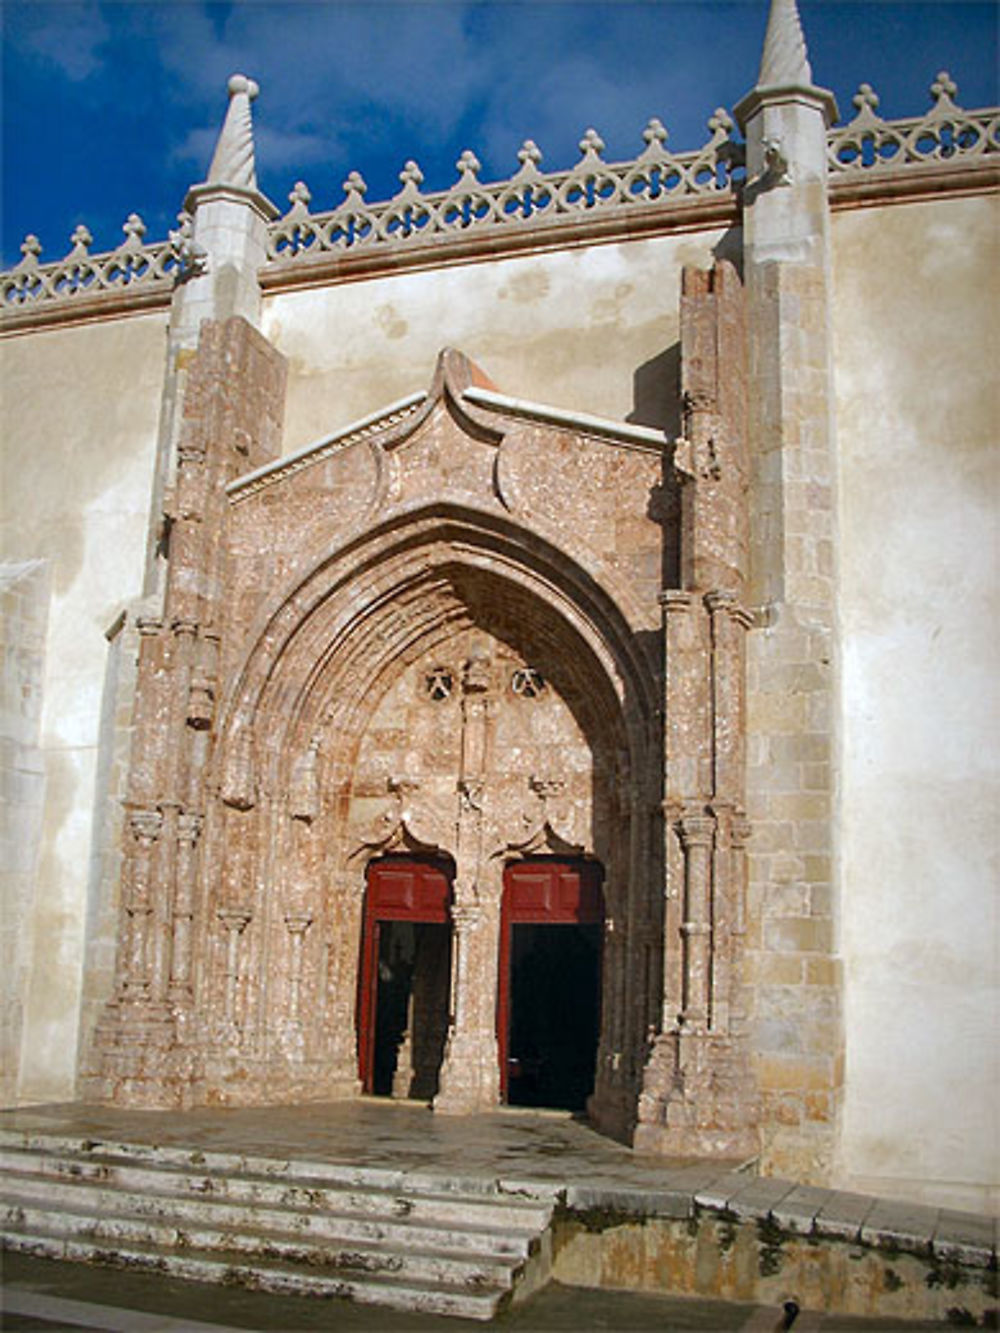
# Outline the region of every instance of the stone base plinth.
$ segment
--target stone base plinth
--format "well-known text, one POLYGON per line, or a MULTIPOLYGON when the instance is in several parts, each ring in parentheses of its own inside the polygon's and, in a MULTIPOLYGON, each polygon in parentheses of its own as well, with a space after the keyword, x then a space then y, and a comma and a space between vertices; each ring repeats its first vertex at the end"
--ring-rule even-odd
POLYGON ((472 1037, 462 1038, 453 1035, 448 1042, 440 1075, 440 1088, 432 1103, 433 1109, 437 1113, 462 1115, 496 1109, 500 1103, 498 1056, 495 1039, 491 1042, 472 1037))
POLYGON ((150 1001, 126 1001, 110 1003, 94 1033, 94 1069, 81 1080, 84 1091, 103 1103, 146 1109, 172 1109, 186 1104, 172 1076, 171 1060, 175 1045, 175 1026, 173 1014, 166 1005, 150 1001))
POLYGON ((666 1157, 698 1157, 742 1160, 755 1158, 760 1150, 756 1128, 751 1129, 656 1125, 639 1123, 633 1133, 632 1147, 638 1153, 666 1157))
POLYGON ((361 1084, 356 1076, 344 1075, 320 1060, 291 1060, 274 1054, 263 1058, 241 1057, 234 1054, 207 1060, 194 1092, 195 1104, 239 1107, 304 1104, 317 1101, 330 1102, 350 1100, 360 1096, 361 1084))
POLYGON ((656 1038, 645 1072, 633 1140, 635 1150, 665 1156, 713 1156, 749 1158, 759 1153, 759 1097, 743 1047, 735 1038, 707 1033, 667 1033, 656 1038))

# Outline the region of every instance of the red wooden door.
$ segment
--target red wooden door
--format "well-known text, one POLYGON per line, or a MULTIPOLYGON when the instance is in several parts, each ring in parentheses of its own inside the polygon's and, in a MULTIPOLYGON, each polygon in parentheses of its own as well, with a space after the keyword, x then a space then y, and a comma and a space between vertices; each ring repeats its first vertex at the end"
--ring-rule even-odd
POLYGON ((359 1075, 364 1091, 371 1092, 374 1068, 380 922, 396 921, 443 924, 450 923, 451 875, 446 863, 387 857, 369 864, 362 936, 362 946, 358 1001, 358 1035, 359 1075))
POLYGON ((513 926, 520 924, 569 925, 600 925, 604 919, 604 902, 601 887, 603 869, 595 862, 570 862, 539 860, 511 864, 505 869, 501 916, 497 1016, 497 1030, 500 1070, 501 1098, 506 1101, 508 1088, 511 1005, 511 947, 513 926))

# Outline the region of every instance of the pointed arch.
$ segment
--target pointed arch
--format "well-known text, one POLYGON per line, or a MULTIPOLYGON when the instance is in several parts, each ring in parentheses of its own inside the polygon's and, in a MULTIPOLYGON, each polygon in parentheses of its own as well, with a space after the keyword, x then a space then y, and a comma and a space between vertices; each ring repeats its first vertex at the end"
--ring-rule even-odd
POLYGON ((485 613, 510 627, 532 628, 536 637, 570 651, 567 668, 579 678, 579 695, 607 727, 619 732, 636 772, 647 747, 656 709, 651 665, 637 632, 638 618, 619 589, 611 590, 558 546, 504 516, 438 503, 401 514, 318 559, 294 583, 271 597, 248 635, 248 647, 223 701, 217 787, 225 794, 234 768, 246 764, 246 735, 253 734, 257 777, 277 792, 289 782, 287 766, 309 747, 317 733, 335 724, 342 736, 354 733, 387 680, 419 651, 485 613))

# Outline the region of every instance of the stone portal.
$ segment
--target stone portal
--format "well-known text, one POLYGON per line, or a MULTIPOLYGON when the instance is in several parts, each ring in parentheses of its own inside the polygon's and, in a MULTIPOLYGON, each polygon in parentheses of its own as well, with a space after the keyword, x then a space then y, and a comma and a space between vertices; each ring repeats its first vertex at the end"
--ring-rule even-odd
POLYGON ((505 397, 460 353, 443 352, 430 389, 297 457, 274 459, 283 367, 265 341, 238 318, 205 326, 190 375, 174 494, 163 615, 142 622, 116 992, 97 1035, 97 1093, 139 1106, 351 1098, 363 1091, 431 1099, 437 1112, 467 1114, 516 1099, 581 1107, 608 1132, 676 1153, 707 1145, 734 1151, 753 1140, 754 1104, 746 1059, 739 964, 743 919, 743 644, 748 618, 739 601, 746 542, 740 375, 742 293, 734 271, 724 266, 685 285, 685 439, 673 449, 654 430, 556 413, 505 397))

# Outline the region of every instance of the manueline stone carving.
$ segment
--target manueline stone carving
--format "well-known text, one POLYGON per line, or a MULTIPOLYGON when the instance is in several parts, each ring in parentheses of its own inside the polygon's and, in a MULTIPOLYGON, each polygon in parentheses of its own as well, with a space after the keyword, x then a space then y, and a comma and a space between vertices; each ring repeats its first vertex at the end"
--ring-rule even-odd
POLYGON ((877 114, 879 99, 870 84, 863 83, 852 101, 858 112, 849 123, 830 129, 828 136, 828 158, 832 184, 845 175, 878 172, 896 173, 920 167, 963 163, 986 158, 1000 151, 1000 112, 996 108, 970 112, 956 105, 957 86, 947 72, 940 72, 930 87, 933 106, 924 116, 886 121, 877 114))

